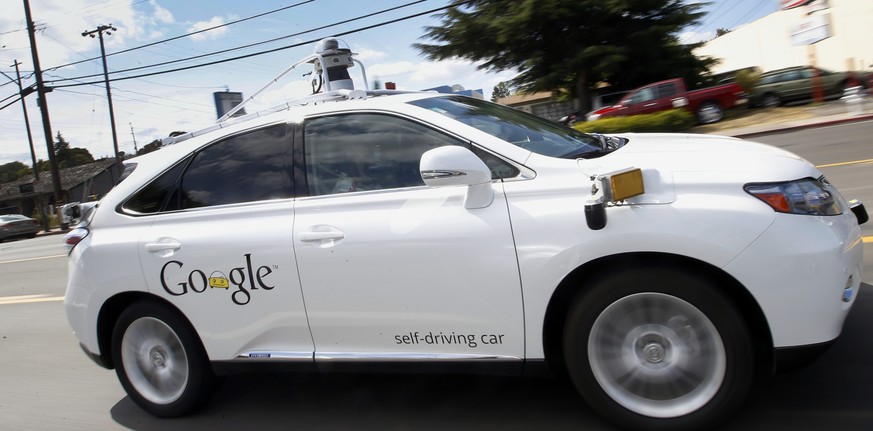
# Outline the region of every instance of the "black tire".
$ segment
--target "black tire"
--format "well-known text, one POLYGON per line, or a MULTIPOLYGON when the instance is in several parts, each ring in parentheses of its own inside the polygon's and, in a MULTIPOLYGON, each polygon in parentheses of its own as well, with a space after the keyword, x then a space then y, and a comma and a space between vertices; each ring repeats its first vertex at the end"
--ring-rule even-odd
POLYGON ((600 278, 577 295, 566 319, 564 333, 565 362, 572 381, 585 400, 608 419, 625 428, 635 430, 693 430, 714 428, 742 404, 754 379, 755 367, 751 338, 746 324, 731 302, 708 279, 674 269, 652 267, 623 272, 600 278))
POLYGON ((210 399, 216 388, 217 380, 200 341, 188 322, 172 309, 152 301, 141 301, 133 304, 122 312, 114 327, 111 352, 117 375, 122 385, 132 400, 144 410, 155 416, 165 418, 182 416, 197 409, 210 399))
POLYGON ((698 121, 702 124, 711 124, 722 120, 725 114, 724 110, 718 103, 711 101, 707 101, 698 106, 697 113, 698 121))
POLYGON ((782 103, 780 97, 774 93, 768 93, 763 95, 761 101, 762 99, 762 106, 766 108, 779 107, 782 103))

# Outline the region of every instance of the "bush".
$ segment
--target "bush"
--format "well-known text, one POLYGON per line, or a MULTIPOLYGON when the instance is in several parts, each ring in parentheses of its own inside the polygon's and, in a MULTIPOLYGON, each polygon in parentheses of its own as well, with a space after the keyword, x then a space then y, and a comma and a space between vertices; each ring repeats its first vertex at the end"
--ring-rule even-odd
POLYGON ((584 132, 609 133, 634 132, 683 132, 697 125, 694 115, 685 109, 673 109, 667 111, 623 117, 611 117, 588 122, 578 123, 573 126, 576 130, 584 132))
MULTIPOLYGON (((47 213, 48 218, 48 222, 49 228, 56 228, 60 226, 60 224, 57 215, 47 213)), ((39 221, 40 225, 44 225, 42 217, 36 210, 31 217, 39 221)))

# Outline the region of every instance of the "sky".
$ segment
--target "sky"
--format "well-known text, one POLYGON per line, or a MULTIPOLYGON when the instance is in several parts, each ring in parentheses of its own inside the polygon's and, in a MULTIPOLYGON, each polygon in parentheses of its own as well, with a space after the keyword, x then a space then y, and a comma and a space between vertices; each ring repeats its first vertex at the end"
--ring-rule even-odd
MULTIPOLYGON (((102 79, 99 41, 81 34, 106 24, 118 29, 104 36, 108 67, 110 79, 119 151, 129 153, 174 131, 195 131, 216 122, 213 92, 229 90, 251 96, 290 65, 312 53, 313 41, 351 31, 341 36, 364 65, 370 86, 374 80, 396 82, 398 89, 414 90, 458 84, 468 89, 481 89, 488 100, 494 86, 515 76, 512 71, 488 72, 465 60, 431 62, 410 45, 423 41, 424 27, 440 24, 431 11, 449 4, 449 0, 262 0, 255 2, 215 0, 30 0, 44 80, 56 89, 47 95, 53 136, 59 132, 72 147, 87 148, 95 158, 114 156, 106 91, 102 79), (140 77, 136 76, 274 49, 278 51, 239 60, 176 72, 140 77), (119 52, 239 20, 241 22, 131 51, 119 52), (203 55, 273 39, 277 41, 215 55, 203 55), (204 57, 153 67, 147 66, 196 56, 204 57), (400 21, 356 32, 352 31, 393 20, 400 21), (331 25, 375 13, 379 14, 342 24, 331 25)), ((714 38, 717 28, 732 29, 779 10, 779 0, 712 0, 702 9, 708 13, 699 25, 690 27, 679 38, 685 44, 714 38)), ((0 15, 0 71, 15 79, 14 61, 20 61, 24 86, 34 83, 33 66, 22 0, 3 0, 3 11, 0 15)), ((0 164, 16 161, 31 165, 31 155, 20 101, 0 111, 0 164)), ((311 69, 303 66, 288 74, 246 107, 248 112, 268 108, 311 93, 305 74, 311 69)), ((37 159, 48 159, 36 93, 25 98, 37 159)), ((18 93, 15 83, 0 75, 0 100, 18 93)), ((357 65, 349 71, 359 87, 363 84, 357 65)), ((6 106, 14 97, 0 103, 6 106)))

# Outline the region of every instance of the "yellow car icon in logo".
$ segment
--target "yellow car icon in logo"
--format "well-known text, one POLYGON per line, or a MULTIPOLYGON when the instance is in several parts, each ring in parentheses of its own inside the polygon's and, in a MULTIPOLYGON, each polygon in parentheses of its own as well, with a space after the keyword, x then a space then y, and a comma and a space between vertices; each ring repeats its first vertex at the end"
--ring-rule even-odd
POLYGON ((209 278, 209 286, 213 288, 218 288, 229 289, 229 281, 223 273, 216 271, 211 274, 209 278))

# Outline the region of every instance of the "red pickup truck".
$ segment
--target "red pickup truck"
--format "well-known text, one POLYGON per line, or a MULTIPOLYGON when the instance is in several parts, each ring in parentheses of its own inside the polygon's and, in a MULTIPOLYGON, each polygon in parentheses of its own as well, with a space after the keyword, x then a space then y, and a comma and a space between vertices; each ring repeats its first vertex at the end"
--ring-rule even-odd
POLYGON ((624 116, 651 113, 680 107, 684 107, 694 113, 700 123, 707 124, 719 121, 724 117, 725 110, 732 108, 738 104, 745 102, 745 94, 740 86, 735 83, 726 84, 697 90, 686 91, 685 81, 681 77, 649 84, 631 91, 615 105, 601 108, 588 114, 587 118, 589 121, 607 117, 624 116))

